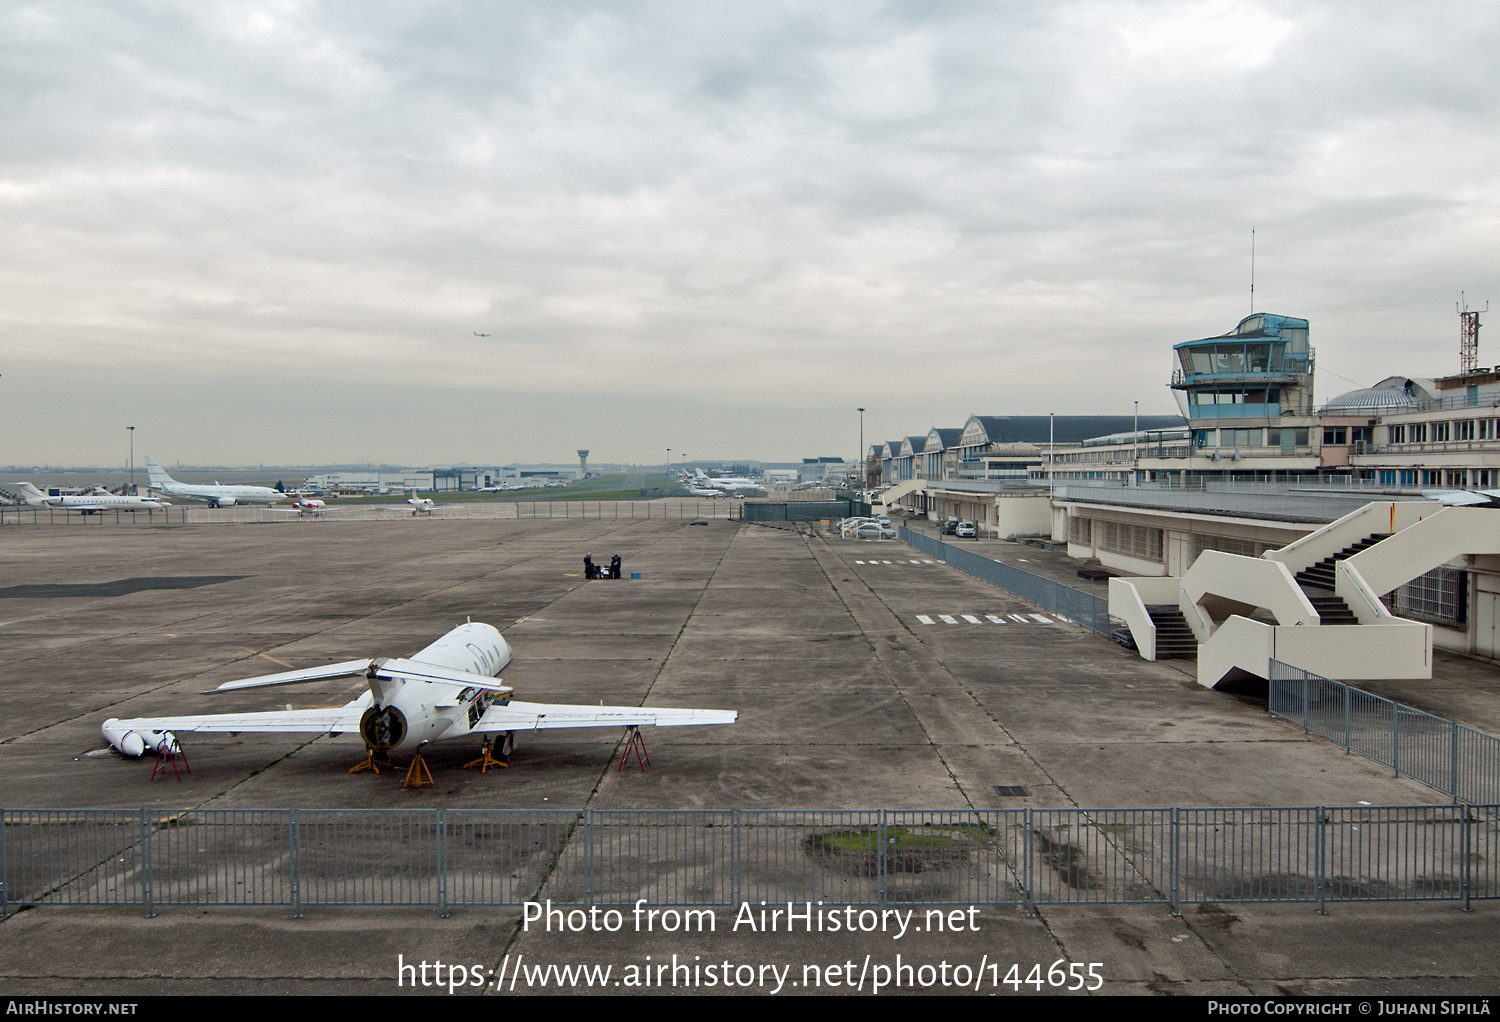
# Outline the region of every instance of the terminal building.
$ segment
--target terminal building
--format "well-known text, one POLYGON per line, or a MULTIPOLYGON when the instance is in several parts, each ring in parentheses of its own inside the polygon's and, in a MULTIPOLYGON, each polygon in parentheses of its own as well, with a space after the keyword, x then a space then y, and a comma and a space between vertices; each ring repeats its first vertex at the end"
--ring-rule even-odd
MULTIPOLYGON (((984 534, 1001 538, 1037 537, 1064 545, 1069 555, 1129 576, 1183 578, 1206 552, 1256 559, 1273 554, 1380 500, 1439 509, 1422 491, 1500 488, 1500 367, 1437 377, 1393 376, 1317 405, 1313 389, 1315 355, 1307 319, 1263 313, 1243 318, 1228 333, 1174 344, 1170 386, 1183 417, 1081 416, 1030 417, 972 416, 962 429, 939 429, 870 448, 868 462, 879 465, 886 504, 929 517, 973 520, 984 534)), ((1434 645, 1500 657, 1500 558, 1467 551, 1397 585, 1382 597, 1388 611, 1431 626, 1434 645)))

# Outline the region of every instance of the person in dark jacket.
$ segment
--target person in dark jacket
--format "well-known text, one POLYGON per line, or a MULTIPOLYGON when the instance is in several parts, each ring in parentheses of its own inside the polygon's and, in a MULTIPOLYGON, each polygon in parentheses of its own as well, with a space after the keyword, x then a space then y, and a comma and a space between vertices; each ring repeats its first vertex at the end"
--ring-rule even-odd
POLYGON ((594 579, 598 577, 598 567, 594 564, 591 553, 586 553, 583 560, 584 564, 584 574, 586 579, 594 579))
POLYGON ((622 563, 620 555, 617 554, 612 556, 610 564, 610 577, 614 579, 620 579, 621 575, 622 563))

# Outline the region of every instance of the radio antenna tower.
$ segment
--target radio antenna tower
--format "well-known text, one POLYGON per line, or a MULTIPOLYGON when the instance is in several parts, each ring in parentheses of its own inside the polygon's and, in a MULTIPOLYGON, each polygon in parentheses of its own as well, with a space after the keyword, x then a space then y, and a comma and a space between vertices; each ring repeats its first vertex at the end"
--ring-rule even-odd
POLYGON ((1255 228, 1252 224, 1252 241, 1250 275, 1250 314, 1253 315, 1254 311, 1254 292, 1255 262, 1255 228))
POLYGON ((1488 312, 1488 301, 1483 310, 1469 310, 1463 292, 1461 292, 1460 303, 1456 306, 1461 322, 1460 340, 1461 374, 1475 373, 1478 368, 1478 346, 1479 316, 1482 311, 1488 312))

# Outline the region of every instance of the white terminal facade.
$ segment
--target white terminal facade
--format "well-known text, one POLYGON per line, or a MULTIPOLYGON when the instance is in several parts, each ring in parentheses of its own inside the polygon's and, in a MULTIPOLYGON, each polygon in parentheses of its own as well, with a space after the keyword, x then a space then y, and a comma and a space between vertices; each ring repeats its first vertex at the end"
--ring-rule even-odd
MULTIPOLYGON (((1132 576, 1181 576, 1207 549, 1255 557, 1277 550, 1374 500, 1421 501, 1421 490, 1500 488, 1500 367, 1441 377, 1394 376, 1316 405, 1313 390, 1315 355, 1307 319, 1257 312, 1224 334, 1175 344, 1170 386, 1184 417, 1080 416, 971 416, 966 424, 874 445, 867 452, 867 475, 891 487, 882 499, 897 507, 934 517, 974 520, 984 534, 1006 538, 1041 536, 1066 544, 1069 554, 1132 576)), ((1436 645, 1500 656, 1496 600, 1500 587, 1500 558, 1467 554, 1400 587, 1385 600, 1396 613, 1432 623, 1436 645)))

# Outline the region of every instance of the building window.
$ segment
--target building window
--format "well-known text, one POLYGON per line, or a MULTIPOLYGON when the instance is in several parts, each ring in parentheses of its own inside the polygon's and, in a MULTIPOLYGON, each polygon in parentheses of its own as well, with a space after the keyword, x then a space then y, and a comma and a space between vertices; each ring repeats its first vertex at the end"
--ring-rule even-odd
POLYGON ((1463 627, 1466 622, 1467 573, 1462 570, 1440 567, 1395 590, 1394 612, 1400 616, 1450 627, 1463 627))
POLYGON ((1158 562, 1162 561, 1163 541, 1163 530, 1109 521, 1102 521, 1094 542, 1098 548, 1158 562))
POLYGON ((1324 446, 1344 446, 1348 444, 1347 428, 1342 426, 1336 427, 1324 427, 1322 442, 1324 446))
POLYGON ((1455 432, 1454 439, 1460 441, 1471 441, 1475 439, 1475 424, 1474 420, 1463 420, 1455 423, 1454 428, 1455 432))
POLYGON ((1087 518, 1069 517, 1069 542, 1076 545, 1088 547, 1092 546, 1091 533, 1092 520, 1087 518))
POLYGON ((1251 557, 1257 557, 1266 547, 1253 541, 1228 537, 1197 535, 1193 536, 1193 553, 1194 559, 1206 550, 1213 550, 1251 557))
POLYGON ((1220 434, 1220 447, 1260 447, 1262 442, 1262 429, 1221 429, 1220 434))
POLYGON ((1421 470, 1422 485, 1427 486, 1437 486, 1442 485, 1442 470, 1425 470, 1421 470))
POLYGON ((1405 425, 1391 425, 1389 428, 1390 443, 1397 444, 1406 443, 1406 429, 1405 425))
POLYGON ((1431 434, 1432 442, 1447 442, 1450 440, 1451 424, 1448 420, 1431 423, 1431 434))
POLYGON ((1410 442, 1415 443, 1422 443, 1427 441, 1427 423, 1414 423, 1409 426, 1408 431, 1410 442))
POLYGON ((1363 443, 1367 445, 1372 441, 1373 428, 1367 426, 1365 427, 1351 427, 1349 430, 1349 440, 1351 444, 1363 443))

